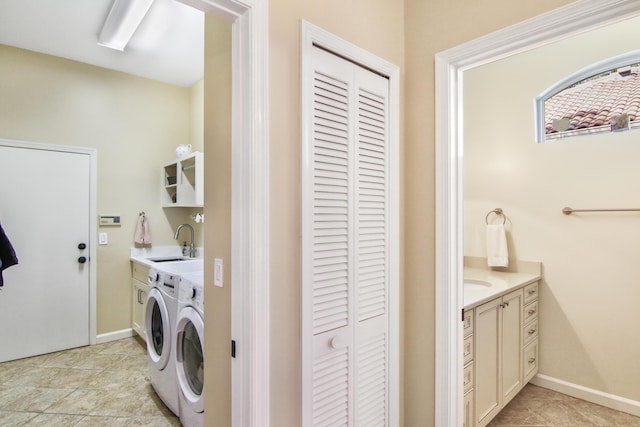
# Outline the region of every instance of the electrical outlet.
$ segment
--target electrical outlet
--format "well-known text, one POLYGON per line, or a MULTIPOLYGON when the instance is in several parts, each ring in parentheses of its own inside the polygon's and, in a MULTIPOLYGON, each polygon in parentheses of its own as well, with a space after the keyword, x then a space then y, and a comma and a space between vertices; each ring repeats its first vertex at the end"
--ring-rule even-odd
POLYGON ((223 260, 218 258, 217 258, 215 259, 214 260, 214 286, 221 287, 223 287, 223 260))

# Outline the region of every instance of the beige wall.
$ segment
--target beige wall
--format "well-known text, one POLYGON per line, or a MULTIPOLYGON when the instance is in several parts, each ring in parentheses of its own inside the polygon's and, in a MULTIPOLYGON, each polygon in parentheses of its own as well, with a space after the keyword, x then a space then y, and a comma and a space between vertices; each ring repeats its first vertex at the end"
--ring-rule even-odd
POLYGON ((271 217, 271 278, 271 425, 282 427, 297 427, 301 425, 301 373, 300 320, 301 248, 300 225, 301 193, 300 186, 301 172, 300 133, 300 20, 306 20, 401 67, 404 61, 403 46, 403 3, 395 0, 357 0, 351 1, 333 0, 319 1, 269 0, 270 71, 271 217))
POLYGON ((434 54, 568 3, 568 0, 543 0, 532 2, 515 2, 508 0, 477 1, 473 0, 441 1, 405 0, 405 96, 404 111, 405 126, 404 179, 405 220, 404 271, 405 327, 404 426, 434 426, 435 305, 435 162, 434 158, 435 130, 435 115, 434 54))
POLYGON ((231 87, 232 80, 231 69, 231 25, 215 16, 207 14, 205 22, 204 142, 206 147, 205 166, 205 216, 206 220, 205 243, 205 304, 206 308, 205 325, 205 420, 207 426, 231 426, 231 362, 230 353, 231 331, 231 247, 231 87), (224 263, 224 288, 219 288, 212 285, 214 258, 221 258, 224 263))
POLYGON ((102 227, 99 231, 108 233, 109 245, 98 246, 97 289, 97 334, 131 328, 131 274, 129 258, 138 211, 145 210, 150 222, 154 245, 174 245, 173 231, 178 224, 186 220, 186 210, 161 209, 159 203, 161 166, 175 157, 175 146, 190 140, 190 90, 63 59, 0 45, 0 138, 55 144, 96 148, 98 152, 98 214, 120 214, 123 222, 121 227, 102 227))
POLYGON ((539 144, 534 141, 533 99, 556 82, 588 65, 635 49, 640 19, 635 19, 579 36, 465 72, 465 144, 464 173, 465 255, 484 256, 484 220, 486 213, 496 207, 502 207, 509 219, 510 258, 543 261, 544 278, 540 292, 540 373, 565 381, 631 399, 640 401, 640 371, 636 366, 640 348, 635 320, 640 293, 638 282, 640 275, 640 225, 638 214, 583 214, 563 215, 560 210, 567 205, 576 208, 613 208, 636 207, 640 184, 638 131, 579 137, 539 144))

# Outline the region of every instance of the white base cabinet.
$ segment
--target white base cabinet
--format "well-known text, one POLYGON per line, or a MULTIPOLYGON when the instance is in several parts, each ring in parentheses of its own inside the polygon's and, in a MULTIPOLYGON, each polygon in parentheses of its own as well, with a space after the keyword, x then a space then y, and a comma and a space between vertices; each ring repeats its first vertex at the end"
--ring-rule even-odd
POLYGON ((487 302, 470 310, 465 310, 464 328, 465 332, 463 351, 464 368, 464 427, 485 427, 538 371, 538 336, 537 299, 538 282, 536 282, 487 302), (473 373, 472 381, 468 379, 469 367, 473 373), (470 420, 468 413, 473 414, 470 420), (470 327, 472 332, 466 333, 470 327))
POLYGON ((147 280, 149 272, 149 268, 137 263, 132 263, 132 328, 142 339, 146 341, 145 319, 146 304, 149 288, 147 280))
POLYGON ((463 389, 464 397, 463 420, 463 427, 475 427, 475 411, 474 386, 474 364, 473 360, 474 356, 474 310, 468 310, 464 312, 463 326, 464 335, 463 350, 463 361, 464 365, 463 374, 463 389))

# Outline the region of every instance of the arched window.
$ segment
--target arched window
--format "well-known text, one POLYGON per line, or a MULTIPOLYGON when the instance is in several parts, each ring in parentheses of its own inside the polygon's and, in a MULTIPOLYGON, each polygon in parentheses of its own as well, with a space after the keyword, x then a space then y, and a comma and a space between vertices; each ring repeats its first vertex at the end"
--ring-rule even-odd
POLYGON ((640 50, 609 59, 589 66, 567 77, 550 88, 536 98, 536 141, 541 142, 573 136, 603 132, 614 132, 640 128, 640 50))

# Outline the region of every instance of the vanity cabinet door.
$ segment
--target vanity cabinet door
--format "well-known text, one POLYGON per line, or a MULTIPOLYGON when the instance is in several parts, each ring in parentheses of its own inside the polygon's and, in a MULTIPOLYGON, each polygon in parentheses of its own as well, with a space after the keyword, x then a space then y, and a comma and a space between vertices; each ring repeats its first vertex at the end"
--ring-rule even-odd
POLYGON ((475 309, 475 355, 474 359, 475 369, 475 385, 474 389, 475 399, 476 422, 479 427, 486 426, 500 411, 522 388, 524 379, 523 358, 523 334, 522 311, 524 294, 522 288, 481 305, 475 309))
POLYGON ((522 389, 524 377, 523 370, 522 356, 523 338, 522 334, 523 328, 522 316, 523 298, 523 293, 521 289, 504 296, 502 304, 502 403, 503 407, 522 389))
POLYGON ((500 363, 501 345, 501 323, 502 299, 498 298, 475 308, 475 353, 474 362, 476 366, 475 373, 475 404, 476 422, 478 426, 485 426, 502 408, 501 401, 500 363))
POLYGON ((464 404, 463 415, 463 427, 475 427, 474 420, 474 391, 472 390, 464 394, 464 401, 463 406, 464 404))

